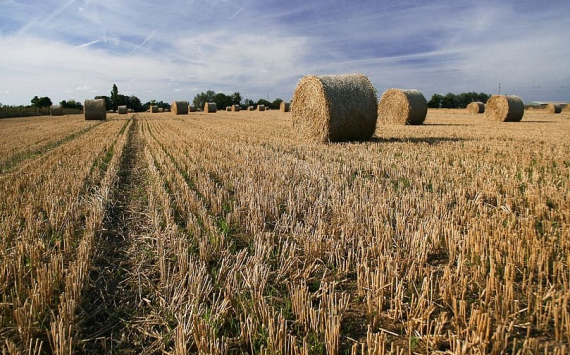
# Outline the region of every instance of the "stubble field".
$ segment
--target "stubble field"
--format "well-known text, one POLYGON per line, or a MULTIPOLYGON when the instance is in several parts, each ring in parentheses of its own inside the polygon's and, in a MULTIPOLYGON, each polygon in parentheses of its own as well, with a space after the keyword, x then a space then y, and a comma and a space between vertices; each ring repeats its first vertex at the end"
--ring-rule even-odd
POLYGON ((83 121, 83 115, 0 120, 0 340, 3 353, 241 354, 404 354, 408 353, 485 354, 568 353, 570 335, 570 111, 555 116, 541 110, 527 111, 521 123, 492 122, 462 110, 430 110, 424 126, 378 126, 372 141, 323 145, 300 142, 291 126, 291 115, 275 111, 199 113, 182 116, 154 114, 109 115, 106 122, 83 121))

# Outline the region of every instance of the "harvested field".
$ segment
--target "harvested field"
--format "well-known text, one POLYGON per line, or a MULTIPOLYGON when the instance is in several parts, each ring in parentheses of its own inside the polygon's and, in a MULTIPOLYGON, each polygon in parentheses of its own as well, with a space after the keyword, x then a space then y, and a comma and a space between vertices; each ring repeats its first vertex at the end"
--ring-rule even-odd
POLYGON ((560 353, 567 351, 570 338, 569 284, 570 212, 570 111, 555 115, 540 110, 525 112, 525 119, 515 126, 476 118, 466 110, 430 109, 422 126, 382 125, 369 142, 318 144, 299 140, 289 116, 278 111, 210 114, 201 111, 188 116, 141 114, 111 115, 103 122, 84 121, 79 114, 64 124, 61 117, 0 120, 0 149, 17 156, 27 128, 42 120, 44 129, 59 132, 57 138, 39 132, 29 141, 37 147, 34 157, 15 160, 6 171, 0 170, 0 331, 2 352, 75 353, 153 353, 262 354, 560 353), (53 149, 41 148, 53 140, 53 149))

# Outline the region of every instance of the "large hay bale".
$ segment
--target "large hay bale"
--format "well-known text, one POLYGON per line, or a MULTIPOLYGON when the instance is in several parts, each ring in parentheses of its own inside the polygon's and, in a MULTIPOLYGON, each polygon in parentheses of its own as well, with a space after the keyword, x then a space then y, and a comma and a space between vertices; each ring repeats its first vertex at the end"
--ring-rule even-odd
POLYGON ((280 111, 283 112, 290 112, 290 103, 285 102, 281 102, 280 105, 280 111))
POLYGON ((158 113, 158 107, 154 105, 151 105, 149 108, 149 112, 152 113, 158 113))
POLYGON ((118 106, 118 114, 126 114, 128 113, 128 109, 126 105, 121 105, 123 106, 118 106))
POLYGON ((254 109, 254 106, 248 106, 247 109, 249 111, 254 111, 255 107, 254 109))
POLYGON ((189 112, 196 112, 197 110, 197 108, 195 106, 191 105, 189 107, 189 112))
POLYGON ((546 106, 546 109, 549 113, 558 114, 562 112, 562 107, 560 104, 550 103, 546 106))
POLYGON ((212 102, 208 102, 210 103, 206 103, 204 107, 204 112, 207 113, 216 113, 217 111, 217 107, 216 103, 212 102))
POLYGON ((427 113, 427 102, 422 93, 416 90, 406 90, 393 88, 385 91, 381 98, 378 107, 378 119, 380 122, 393 124, 408 125, 421 125, 425 120, 427 113))
POLYGON ((257 107, 257 111, 265 111, 266 109, 265 105, 261 104, 258 104, 257 107))
POLYGON ((232 105, 231 107, 231 111, 233 112, 237 112, 241 111, 241 106, 239 105, 232 105))
POLYGON ((503 122, 518 122, 522 120, 524 113, 524 103, 518 96, 510 95, 494 95, 487 101, 485 113, 486 118, 503 122))
POLYGON ((349 75, 306 76, 301 79, 294 92, 293 97, 295 104, 291 109, 293 125, 302 136, 309 140, 320 142, 332 142, 370 139, 376 128, 377 115, 376 111, 378 102, 375 89, 367 77, 361 74, 347 74, 349 75))
POLYGON ((84 100, 84 114, 85 120, 106 120, 106 113, 107 115, 105 104, 105 99, 98 99, 96 100, 84 100))
POLYGON ((466 107, 469 112, 473 114, 477 114, 484 113, 485 111, 485 104, 481 102, 471 102, 466 107))
POLYGON ((63 111, 63 107, 60 105, 52 105, 50 108, 50 115, 53 116, 62 116, 64 115, 63 111))
POLYGON ((188 114, 189 105, 189 101, 173 101, 171 105, 171 109, 174 114, 177 115, 188 114))

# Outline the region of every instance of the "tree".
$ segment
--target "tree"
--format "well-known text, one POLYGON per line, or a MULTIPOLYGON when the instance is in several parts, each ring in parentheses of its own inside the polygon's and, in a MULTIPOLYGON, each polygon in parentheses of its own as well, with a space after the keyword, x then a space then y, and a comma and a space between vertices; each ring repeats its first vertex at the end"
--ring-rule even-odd
POLYGON ((267 109, 267 107, 271 107, 271 102, 270 102, 267 100, 263 99, 259 99, 257 102, 257 105, 264 105, 267 109))
POLYGON ((214 101, 219 109, 224 109, 229 106, 233 105, 232 97, 228 96, 223 93, 217 93, 214 97, 214 101))
POLYGON ((215 92, 210 90, 209 90, 205 93, 203 92, 199 94, 197 94, 193 100, 193 104, 195 108, 200 108, 204 107, 206 102, 213 102, 214 100, 215 92))
POLYGON ((44 107, 49 107, 53 104, 50 98, 48 97, 43 97, 33 96, 35 97, 31 100, 32 106, 39 107, 39 108, 44 107))
POLYGON ((245 99, 244 101, 244 105, 245 107, 254 106, 255 104, 255 102, 253 100, 249 99, 245 99))
POLYGON ((443 96, 439 94, 434 94, 430 100, 427 104, 428 107, 431 108, 441 108, 442 106, 442 104, 443 96))
POLYGON ((113 84, 110 97, 111 109, 116 110, 121 103, 119 103, 119 98, 118 89, 116 85, 117 84, 113 84))
POLYGON ((239 92, 235 92, 230 96, 231 98, 232 104, 240 105, 242 100, 241 94, 239 92))
POLYGON ((127 106, 132 109, 136 112, 143 112, 147 110, 143 107, 143 106, 139 98, 133 95, 127 98, 127 106))
POLYGON ((83 109, 83 105, 79 102, 78 102, 73 99, 69 99, 71 100, 61 100, 59 104, 63 107, 61 108, 79 109, 83 109))
POLYGON ((280 106, 283 101, 282 99, 278 98, 277 98, 270 104, 272 105, 270 105, 272 109, 280 109, 280 106))

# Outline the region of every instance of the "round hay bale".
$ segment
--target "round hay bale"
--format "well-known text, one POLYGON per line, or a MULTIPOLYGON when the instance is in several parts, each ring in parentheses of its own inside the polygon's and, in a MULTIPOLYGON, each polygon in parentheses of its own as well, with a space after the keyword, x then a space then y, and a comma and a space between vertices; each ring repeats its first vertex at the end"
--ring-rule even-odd
POLYGON ((257 106, 257 111, 264 111, 266 110, 265 105, 261 104, 260 104, 258 105, 257 106))
POLYGON ((64 115, 63 111, 63 107, 60 105, 52 105, 50 108, 50 115, 53 116, 62 116, 64 115))
POLYGON ((171 105, 171 109, 174 114, 177 115, 188 114, 189 105, 189 101, 173 101, 171 105))
POLYGON ((126 114, 128 113, 128 109, 126 105, 121 105, 123 106, 118 106, 118 114, 126 114))
POLYGON ((477 114, 484 113, 485 111, 485 104, 481 102, 472 102, 468 104, 466 108, 472 114, 477 114))
POLYGON ((157 109, 158 113, 163 113, 165 111, 164 108, 159 108, 157 109))
POLYGON ((549 113, 558 114, 562 112, 562 107, 560 104, 550 103, 546 106, 546 109, 549 113))
POLYGON ((510 95, 494 95, 487 101, 485 113, 487 119, 504 122, 518 122, 522 120, 524 113, 524 103, 518 96, 510 95))
POLYGON ((151 105, 149 108, 149 112, 152 113, 158 113, 158 107, 154 105, 151 105))
POLYGON ((232 109, 231 106, 227 106, 226 109, 227 112, 231 112, 232 109))
POLYGON ((232 105, 231 107, 231 111, 233 112, 237 112, 241 111, 241 106, 239 105, 232 105))
POLYGON ((96 100, 84 100, 84 114, 85 120, 106 120, 106 113, 107 115, 105 104, 105 99, 98 99, 96 100))
POLYGON ((135 111, 132 109, 128 109, 128 113, 132 113, 135 111))
POLYGON ((377 115, 376 111, 378 103, 375 89, 367 77, 361 74, 347 74, 349 75, 306 76, 301 79, 296 88, 293 95, 294 104, 291 109, 293 125, 302 136, 309 140, 317 142, 332 142, 370 139, 376 128, 377 115))
POLYGON ((393 88, 386 91, 381 98, 378 107, 378 120, 384 123, 406 125, 421 125, 425 120, 427 113, 427 102, 422 93, 416 90, 406 90, 393 88))
POLYGON ((189 107, 189 112, 196 112, 197 110, 197 108, 195 106, 191 105, 189 107))
POLYGON ((248 106, 247 109, 249 111, 254 111, 254 106, 248 106))
POLYGON ((216 113, 217 111, 217 106, 215 102, 210 102, 205 104, 204 109, 203 111, 206 113, 216 113))
POLYGON ((280 105, 280 111, 283 112, 290 112, 290 103, 285 102, 281 102, 280 105))

